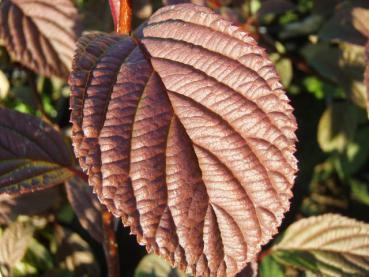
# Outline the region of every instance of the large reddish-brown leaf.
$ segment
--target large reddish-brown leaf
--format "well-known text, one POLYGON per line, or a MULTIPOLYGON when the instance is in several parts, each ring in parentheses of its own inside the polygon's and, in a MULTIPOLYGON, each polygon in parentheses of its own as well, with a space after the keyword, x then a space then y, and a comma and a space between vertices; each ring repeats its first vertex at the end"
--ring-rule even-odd
POLYGON ((10 110, 0 107, 0 193, 20 193, 44 189, 50 186, 61 183, 70 178, 74 173, 72 168, 73 162, 70 152, 59 133, 50 125, 35 117, 10 110))
POLYGON ((296 123, 292 111, 274 68, 264 52, 250 36, 206 8, 189 4, 162 8, 152 16, 143 32, 142 44, 129 37, 96 33, 85 36, 80 40, 70 79, 74 150, 100 200, 136 234, 139 242, 147 245, 147 249, 160 254, 181 268, 198 276, 233 276, 255 258, 262 244, 268 242, 279 226, 284 214, 289 208, 292 186, 297 168, 294 156, 296 123))
POLYGON ((78 13, 71 0, 3 0, 1 4, 0 29, 0 37, 4 42, 7 49, 13 58, 34 71, 46 76, 54 75, 65 78, 68 76, 72 61, 76 41, 79 35, 79 20, 78 13))

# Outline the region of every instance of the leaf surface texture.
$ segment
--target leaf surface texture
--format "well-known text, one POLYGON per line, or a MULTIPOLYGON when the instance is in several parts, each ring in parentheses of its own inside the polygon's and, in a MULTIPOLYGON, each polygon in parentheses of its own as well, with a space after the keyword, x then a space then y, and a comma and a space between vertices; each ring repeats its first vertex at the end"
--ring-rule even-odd
POLYGON ((304 257, 304 263, 300 263, 294 264, 299 267, 323 274, 325 276, 366 276, 369 272, 369 225, 340 215, 331 214, 303 219, 291 225, 284 234, 283 239, 273 248, 274 256, 282 258, 286 262, 297 261, 299 256, 304 257))
POLYGON ((43 189, 49 186, 58 184, 63 182, 73 175, 71 168, 73 164, 70 152, 63 139, 57 131, 50 125, 35 117, 6 109, 0 107, 0 193, 20 193, 43 189))
POLYGON ((164 7, 153 15, 144 29, 141 40, 111 34, 91 33, 80 39, 70 78, 74 150, 100 200, 136 234, 139 242, 146 245, 147 249, 163 256, 176 265, 197 276, 233 276, 254 259, 261 246, 270 240, 288 209, 292 186, 297 168, 294 156, 296 123, 292 111, 273 66, 265 53, 250 36, 206 8, 189 4, 164 7))
POLYGON ((71 66, 76 41, 79 35, 80 29, 80 23, 77 10, 74 6, 73 2, 69 0, 5 0, 1 2, 0 31, 0 37, 4 42, 7 49, 13 58, 32 70, 42 75, 48 76, 55 75, 64 78, 68 76, 71 66))

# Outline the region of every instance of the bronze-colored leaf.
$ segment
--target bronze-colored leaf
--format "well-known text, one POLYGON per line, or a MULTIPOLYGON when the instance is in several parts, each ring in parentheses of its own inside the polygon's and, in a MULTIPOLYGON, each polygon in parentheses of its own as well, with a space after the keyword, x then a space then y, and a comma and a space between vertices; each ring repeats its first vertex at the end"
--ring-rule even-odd
POLYGON ((96 241, 101 242, 103 241, 102 220, 101 205, 98 201, 95 194, 92 193, 92 189, 88 185, 88 184, 81 179, 76 177, 66 182, 66 190, 68 199, 79 220, 80 223, 86 230, 96 241))
POLYGON ((0 107, 0 193, 19 193, 43 189, 63 182, 73 175, 71 167, 73 163, 70 152, 60 135, 48 124, 35 117, 6 109, 0 107))
POLYGON ((147 249, 163 256, 179 267, 197 276, 233 276, 254 259, 260 248, 275 234, 284 214, 289 208, 291 189, 297 168, 294 156, 296 124, 292 111, 274 68, 264 52, 250 36, 206 8, 189 4, 164 7, 153 15, 143 30, 142 44, 128 37, 96 33, 85 36, 80 40, 70 79, 74 150, 100 200, 136 234, 139 242, 147 245, 147 249))
POLYGON ((55 75, 64 78, 68 76, 72 61, 76 41, 79 35, 79 22, 78 13, 71 0, 5 0, 1 2, 0 31, 0 37, 4 42, 7 49, 13 58, 34 71, 40 74, 47 76, 55 75))
POLYGON ((53 188, 31 193, 20 195, 12 195, 0 194, 0 224, 9 224, 10 222, 15 220, 18 215, 36 215, 43 214, 48 212, 52 212, 52 208, 56 208, 61 201, 61 196, 60 192, 57 187, 53 188))

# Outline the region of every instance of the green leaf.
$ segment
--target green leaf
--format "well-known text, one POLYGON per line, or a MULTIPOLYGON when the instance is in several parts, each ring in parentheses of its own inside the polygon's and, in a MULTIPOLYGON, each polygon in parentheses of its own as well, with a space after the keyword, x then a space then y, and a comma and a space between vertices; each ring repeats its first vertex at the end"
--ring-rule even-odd
POLYGON ((356 180, 350 180, 351 196, 353 199, 361 203, 369 206, 369 187, 368 183, 366 183, 356 180))
POLYGON ((0 265, 6 265, 10 268, 12 267, 23 258, 30 243, 33 235, 34 228, 28 223, 14 222, 7 228, 3 234, 0 239, 0 265))
POLYGON ((284 264, 294 266, 298 268, 327 276, 367 276, 369 273, 369 225, 340 215, 328 214, 320 216, 303 219, 296 222, 289 226, 281 240, 272 248, 272 253, 273 257, 284 264))
POLYGON ((176 269, 173 269, 170 264, 160 257, 153 254, 149 254, 151 255, 146 255, 141 261, 135 271, 134 277, 184 277, 188 276, 187 274, 183 273, 176 269))
POLYGON ((50 125, 35 117, 5 109, 0 107, 0 193, 21 193, 48 188, 49 187, 63 182, 73 176, 73 162, 71 153, 60 134, 50 125))
POLYGON ((350 176, 356 173, 366 162, 368 158, 369 154, 369 144, 367 143, 369 136, 369 127, 363 127, 365 128, 358 129, 352 141, 348 142, 345 150, 339 158, 339 168, 342 172, 344 176, 350 176))
POLYGON ((278 277, 283 277, 285 276, 283 267, 276 261, 276 259, 271 256, 266 256, 262 261, 259 268, 259 276, 262 277, 271 277, 269 276, 278 277))
POLYGON ((322 150, 326 152, 330 152, 336 150, 342 153, 346 147, 348 143, 353 137, 355 133, 358 119, 356 108, 351 104, 347 102, 338 102, 330 105, 324 112, 319 122, 318 128, 318 132, 317 136, 319 144, 322 150))

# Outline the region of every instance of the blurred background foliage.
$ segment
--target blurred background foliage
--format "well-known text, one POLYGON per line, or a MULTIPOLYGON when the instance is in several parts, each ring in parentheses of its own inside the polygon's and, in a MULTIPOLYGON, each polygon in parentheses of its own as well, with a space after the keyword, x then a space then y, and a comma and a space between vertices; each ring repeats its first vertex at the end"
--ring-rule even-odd
MULTIPOLYGON (((271 0, 207 0, 202 2, 234 22, 246 31, 250 32, 259 43, 266 48, 279 73, 294 108, 298 123, 298 148, 299 172, 295 185, 291 209, 283 223, 281 231, 299 218, 331 212, 340 213, 369 223, 369 125, 366 107, 366 90, 363 80, 365 65, 365 53, 364 46, 367 40, 369 19, 369 1, 271 0)), ((14 276, 106 276, 106 268, 102 247, 81 225, 67 200, 64 185, 44 191, 18 197, 0 196, 0 259, 4 265, 3 271, 12 266, 14 276)), ((69 111, 69 88, 65 82, 57 78, 47 78, 36 75, 11 59, 0 41, 0 105, 25 113, 31 114, 56 123, 66 136, 70 136, 69 111)), ((117 222, 121 269, 122 276, 184 276, 157 257, 150 255, 141 260, 146 254, 144 248, 137 245, 134 237, 117 222)), ((113 31, 113 25, 107 0, 76 0, 86 30, 113 31)), ((291 267, 278 264, 267 252, 273 241, 266 246, 260 258, 259 276, 309 276, 291 267)), ((161 1, 138 0, 134 2, 134 26, 138 26, 156 10, 163 5, 161 1)))

